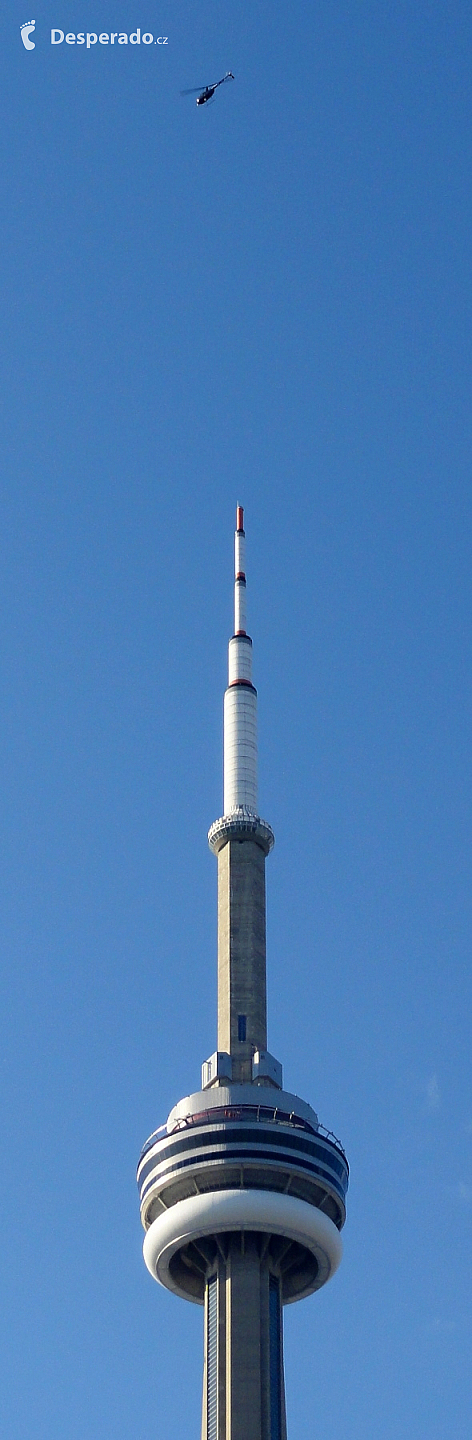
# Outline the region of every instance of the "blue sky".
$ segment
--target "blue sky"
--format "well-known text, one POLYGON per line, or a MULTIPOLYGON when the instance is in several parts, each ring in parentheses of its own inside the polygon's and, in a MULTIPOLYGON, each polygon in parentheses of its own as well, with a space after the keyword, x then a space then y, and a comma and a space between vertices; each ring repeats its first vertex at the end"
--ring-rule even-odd
POLYGON ((201 1312, 153 1286, 142 1261, 135 1170, 141 1145, 179 1097, 195 1087, 216 1035, 216 868, 205 833, 222 808, 222 699, 230 623, 233 507, 245 504, 248 541, 249 619, 259 697, 261 810, 274 827, 277 844, 268 864, 269 1048, 283 1060, 286 1086, 310 1101, 345 1143, 352 1170, 343 1266, 324 1292, 286 1312, 287 1419, 291 1440, 466 1440, 470 1433, 472 1147, 470 941, 471 13, 466 3, 213 3, 209 0, 42 0, 30 13, 13 0, 2 20, 0 105, 3 141, 1 351, 2 905, 1 910, 3 1162, 1 1191, 3 1315, 1 1429, 8 1440, 175 1440, 200 1433, 201 1312), (136 32, 168 35, 168 46, 50 46, 50 30, 136 32), (179 90, 215 79, 230 68, 237 79, 201 112, 179 90), (23 49, 19 26, 35 17, 35 51, 23 49))

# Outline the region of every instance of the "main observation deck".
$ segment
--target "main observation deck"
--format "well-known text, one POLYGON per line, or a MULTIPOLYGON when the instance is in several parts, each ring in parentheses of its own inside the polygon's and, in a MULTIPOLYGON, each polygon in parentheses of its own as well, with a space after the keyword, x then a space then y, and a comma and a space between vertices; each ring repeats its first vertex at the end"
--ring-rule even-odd
MULTIPOLYGON (((264 1087, 234 1085, 194 1094, 174 1108, 167 1123, 151 1136, 142 1149, 137 1174, 143 1226, 147 1232, 156 1220, 184 1201, 211 1196, 219 1192, 265 1192, 303 1202, 326 1217, 339 1233, 345 1221, 345 1201, 349 1177, 348 1163, 340 1142, 320 1126, 314 1111, 296 1096, 264 1087)), ((204 1301, 205 1276, 211 1259, 207 1245, 205 1253, 182 1236, 182 1245, 177 1245, 166 1280, 157 1275, 166 1285, 200 1304, 204 1301)), ((282 1297, 285 1304, 319 1287, 321 1267, 311 1248, 294 1241, 286 1247, 282 1277, 282 1297)), ((253 1228, 249 1217, 247 1228, 253 1228)))

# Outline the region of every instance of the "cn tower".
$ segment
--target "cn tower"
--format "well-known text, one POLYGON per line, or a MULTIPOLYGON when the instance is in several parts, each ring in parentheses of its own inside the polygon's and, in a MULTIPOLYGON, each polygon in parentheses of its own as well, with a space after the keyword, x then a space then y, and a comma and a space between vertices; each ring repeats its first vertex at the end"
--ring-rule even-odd
POLYGON ((252 641, 246 631, 246 576, 243 508, 238 506, 235 539, 235 622, 229 645, 229 677, 224 699, 224 814, 212 824, 207 840, 218 862, 218 1047, 202 1066, 201 1088, 175 1105, 166 1122, 145 1142, 137 1171, 146 1264, 152 1276, 175 1295, 204 1307, 204 1351, 202 1440, 286 1440, 282 1306, 301 1300, 321 1288, 339 1266, 348 1177, 347 1157, 334 1135, 322 1126, 310 1105, 283 1088, 281 1063, 267 1050, 265 863, 274 843, 272 828, 259 816, 257 790, 257 693, 252 682, 252 641))

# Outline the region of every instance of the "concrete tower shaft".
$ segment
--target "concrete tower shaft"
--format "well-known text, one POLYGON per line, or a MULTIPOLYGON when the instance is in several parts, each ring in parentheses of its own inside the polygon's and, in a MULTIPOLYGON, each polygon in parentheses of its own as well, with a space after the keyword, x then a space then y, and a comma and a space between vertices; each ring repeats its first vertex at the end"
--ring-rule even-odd
POLYGON ((271 1267, 265 1238, 252 1233, 229 1235, 206 1289, 203 1399, 202 1412, 202 1440, 270 1440, 286 1440, 285 1394, 284 1389, 282 1316, 280 1293, 280 1278, 271 1267))
POLYGON ((232 1078, 241 1082, 252 1081, 253 1056, 257 1052, 265 1052, 267 1047, 266 982, 265 854, 253 839, 236 839, 228 841, 218 854, 218 1051, 229 1053, 232 1063, 232 1078))

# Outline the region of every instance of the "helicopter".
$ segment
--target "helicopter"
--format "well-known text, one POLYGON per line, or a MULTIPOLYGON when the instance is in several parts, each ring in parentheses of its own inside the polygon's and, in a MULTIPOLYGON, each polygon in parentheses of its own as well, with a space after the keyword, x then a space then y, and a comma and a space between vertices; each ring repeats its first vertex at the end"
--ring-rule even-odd
POLYGON ((197 106, 201 106, 207 103, 214 95, 217 88, 228 81, 235 78, 232 72, 227 72, 220 80, 211 85, 201 86, 186 90, 180 91, 181 95, 185 96, 193 93, 194 94, 198 92, 196 102, 197 106))

